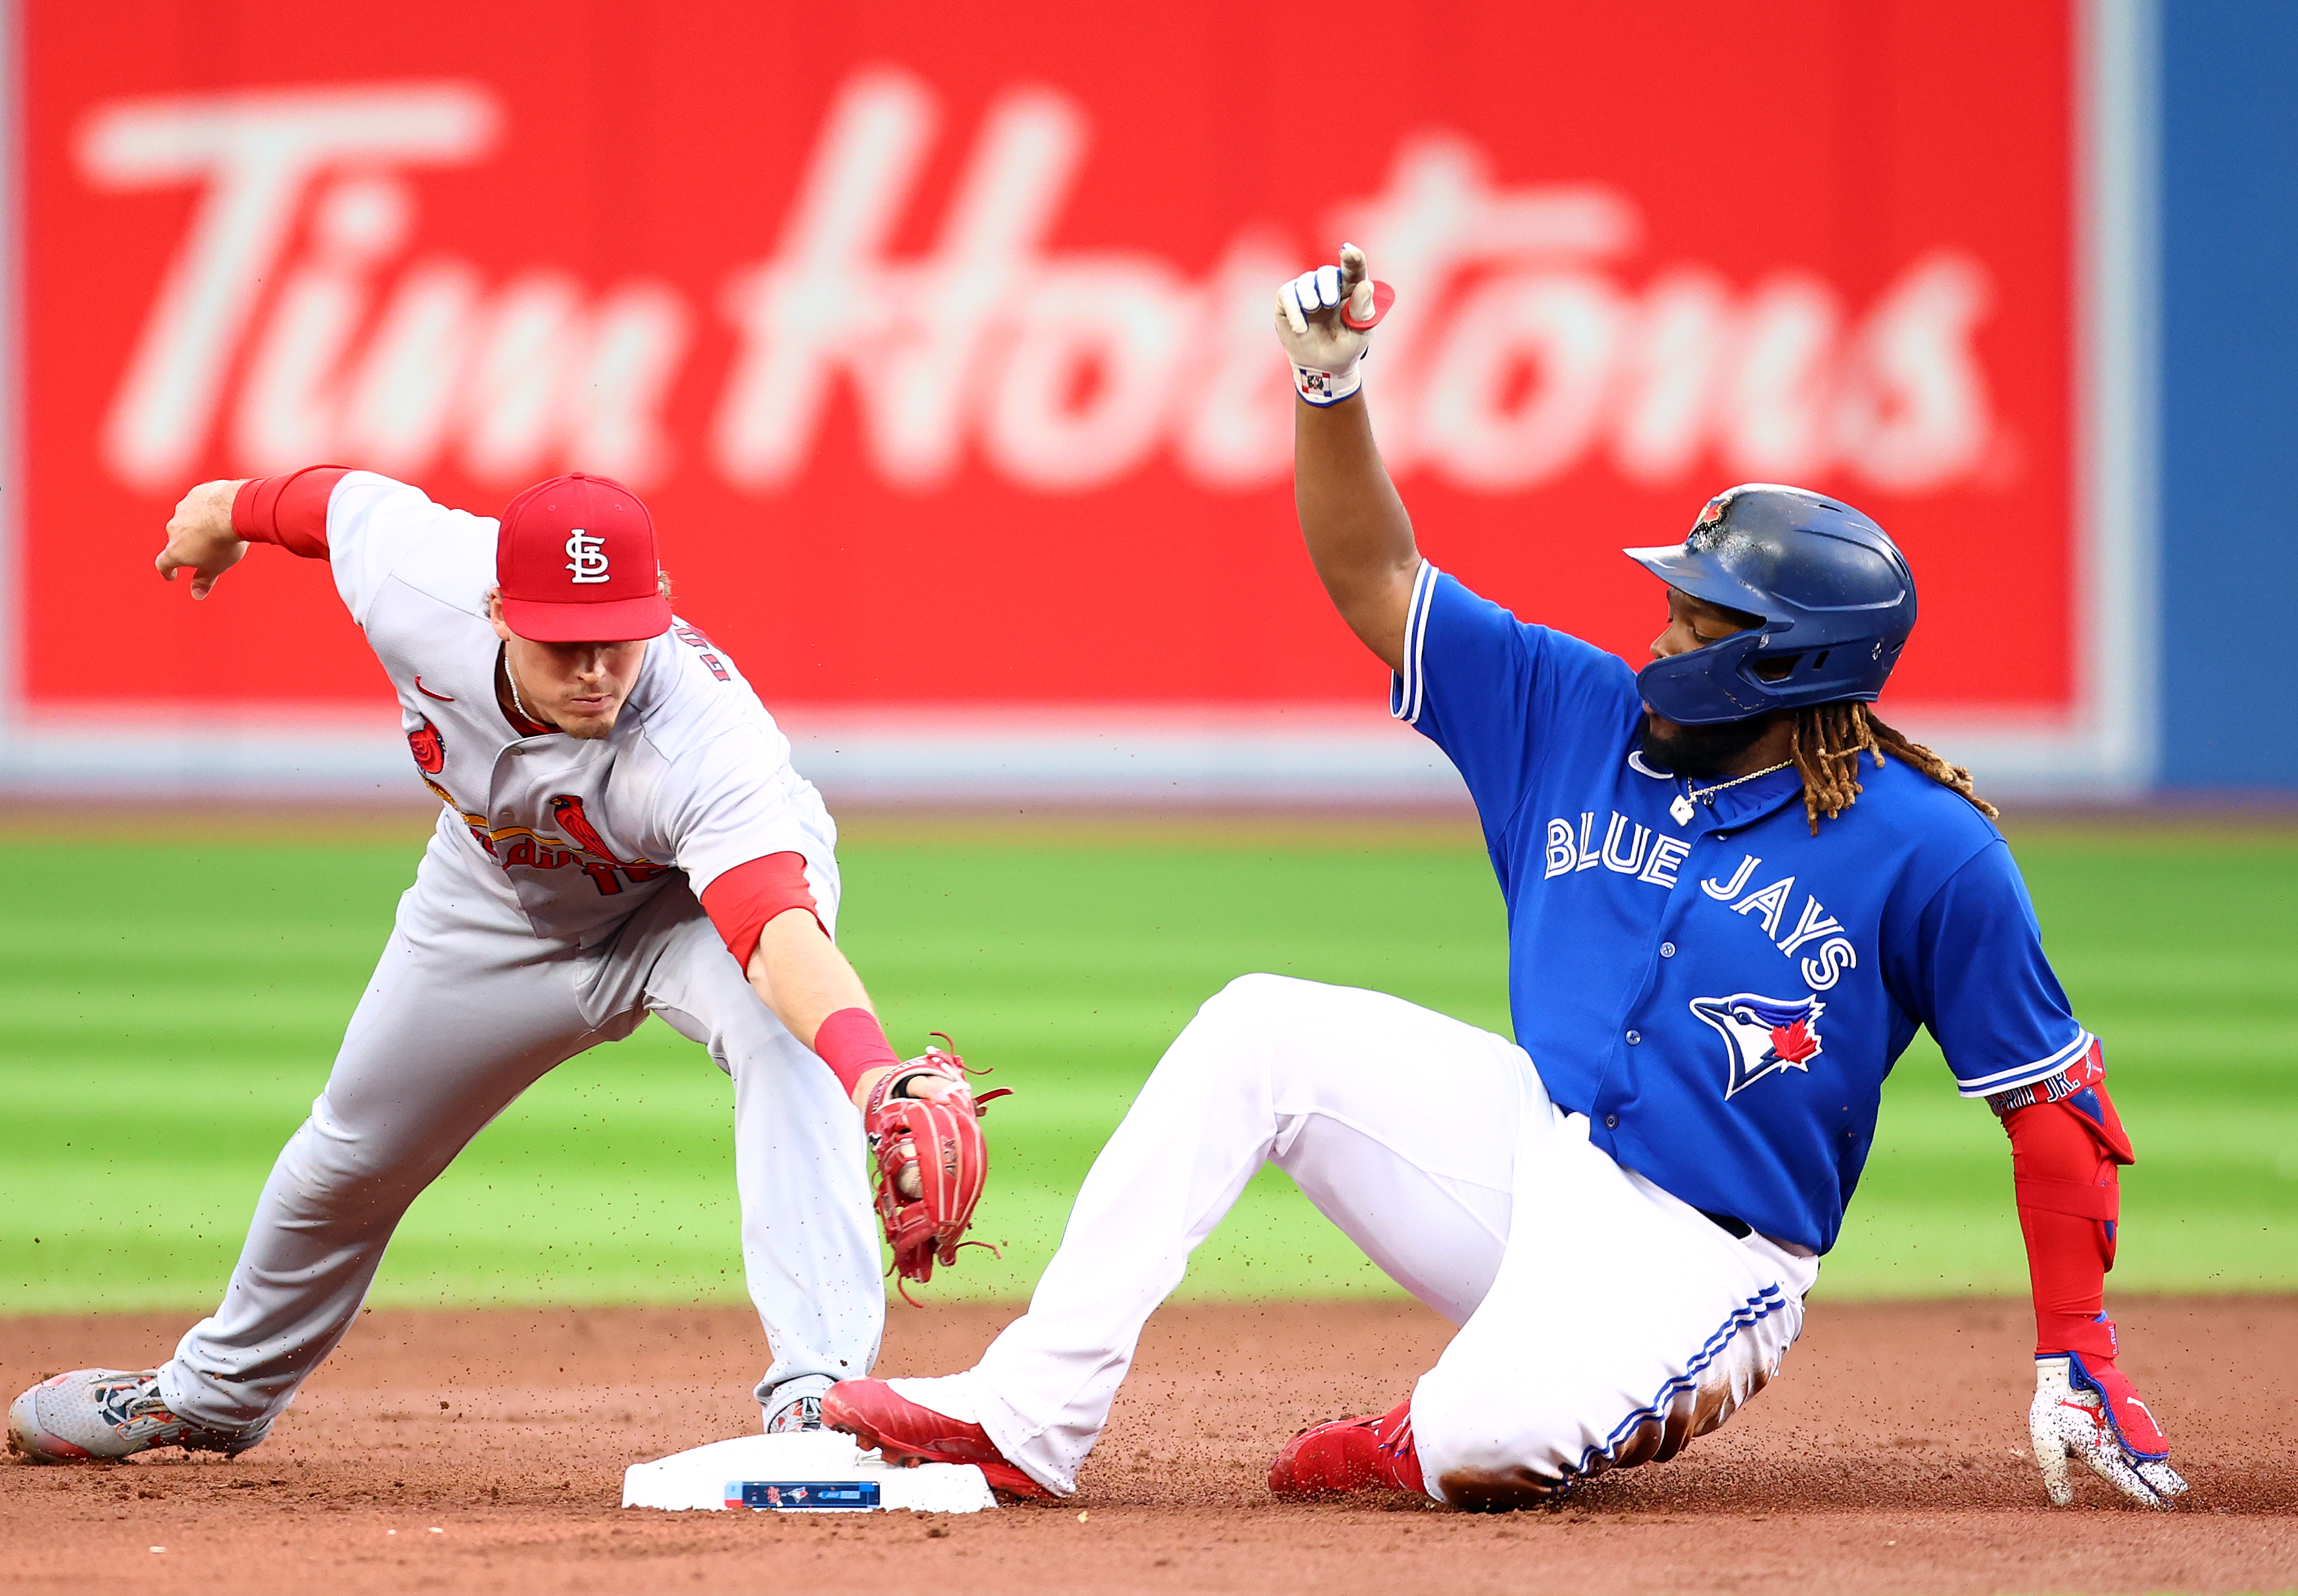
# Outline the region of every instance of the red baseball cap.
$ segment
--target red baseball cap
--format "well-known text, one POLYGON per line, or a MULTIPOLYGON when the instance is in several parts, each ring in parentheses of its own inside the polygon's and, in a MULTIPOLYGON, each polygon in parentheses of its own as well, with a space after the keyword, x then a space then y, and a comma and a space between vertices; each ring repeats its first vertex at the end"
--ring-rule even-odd
POLYGON ((612 479, 577 474, 550 479, 525 489, 508 504, 500 521, 496 562, 505 623, 518 637, 546 642, 623 641, 653 638, 670 629, 672 608, 661 593, 655 534, 650 515, 637 496, 612 479))

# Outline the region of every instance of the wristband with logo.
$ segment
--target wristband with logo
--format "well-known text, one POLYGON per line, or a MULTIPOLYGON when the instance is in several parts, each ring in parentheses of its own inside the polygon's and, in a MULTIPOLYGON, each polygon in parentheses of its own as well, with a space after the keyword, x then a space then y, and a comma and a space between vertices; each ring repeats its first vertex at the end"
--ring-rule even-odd
POLYGON ((1337 373, 1296 365, 1293 366, 1296 392, 1304 401, 1323 408, 1339 403, 1356 393, 1361 385, 1360 361, 1352 361, 1344 370, 1337 373))

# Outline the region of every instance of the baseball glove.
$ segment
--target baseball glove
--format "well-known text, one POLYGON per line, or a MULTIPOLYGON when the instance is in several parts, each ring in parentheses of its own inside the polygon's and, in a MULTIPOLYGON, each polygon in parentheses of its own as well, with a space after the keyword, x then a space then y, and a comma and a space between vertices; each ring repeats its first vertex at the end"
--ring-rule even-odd
MULTIPOLYGON (((930 1281, 935 1264, 952 1266, 960 1246, 990 1245, 963 1240, 986 1183, 987 1149, 978 1122, 990 1100, 1011 1094, 1003 1088, 974 1096, 966 1084, 967 1069, 961 1057, 945 1046, 930 1046, 924 1054, 889 1072, 872 1089, 864 1110, 864 1125, 877 1168, 874 1203, 892 1252, 898 1292, 911 1302, 905 1283, 930 1281), (930 1100, 908 1094, 910 1085, 922 1075, 955 1082, 959 1090, 930 1100)), ((943 1045, 950 1038, 934 1032, 943 1045)))

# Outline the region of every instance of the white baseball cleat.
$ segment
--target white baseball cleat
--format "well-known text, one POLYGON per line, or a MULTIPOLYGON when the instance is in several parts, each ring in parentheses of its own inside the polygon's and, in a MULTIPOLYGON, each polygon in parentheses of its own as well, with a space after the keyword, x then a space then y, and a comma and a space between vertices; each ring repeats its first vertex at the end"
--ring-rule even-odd
POLYGON ((196 1425, 170 1412, 158 1391, 157 1370, 134 1371, 85 1369, 57 1375, 21 1393, 9 1406, 8 1449, 30 1463, 118 1460, 144 1451, 169 1447, 235 1455, 258 1444, 269 1431, 269 1422, 240 1431, 219 1431, 196 1425))

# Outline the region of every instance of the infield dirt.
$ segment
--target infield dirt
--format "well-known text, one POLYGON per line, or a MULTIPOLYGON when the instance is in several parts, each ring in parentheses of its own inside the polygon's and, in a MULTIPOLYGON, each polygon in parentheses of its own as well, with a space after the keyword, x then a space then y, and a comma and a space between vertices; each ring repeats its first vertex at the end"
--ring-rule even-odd
MULTIPOLYGON (((2016 1302, 1833 1306, 1818 1302, 1781 1381, 1678 1460, 1596 1481, 1564 1508, 1482 1518, 1396 1494, 1279 1504, 1262 1484, 1273 1450, 1303 1424, 1393 1404, 1445 1342, 1450 1327, 1416 1304, 1363 1302, 1173 1307, 1152 1320, 1135 1374, 1074 1499, 965 1517, 657 1513, 617 1507, 624 1465, 745 1432, 757 1422, 748 1392, 765 1352, 755 1319, 740 1309, 370 1312, 260 1450, 232 1462, 167 1452, 117 1467, 0 1468, 0 1584, 21 1591, 442 1592, 2268 1592, 2298 1585, 2298 1461, 2289 1420, 2298 1405, 2298 1298, 2120 1300, 2129 1368, 2163 1418, 2194 1491, 2168 1515, 2129 1508, 2087 1477, 2075 1511, 2047 1509, 2024 1444, 2029 1318, 2016 1302)), ((77 1365, 149 1366, 183 1330, 180 1315, 0 1319, 0 1389, 77 1365)), ((880 1374, 944 1372, 970 1362, 1012 1308, 892 1308, 880 1374)))

